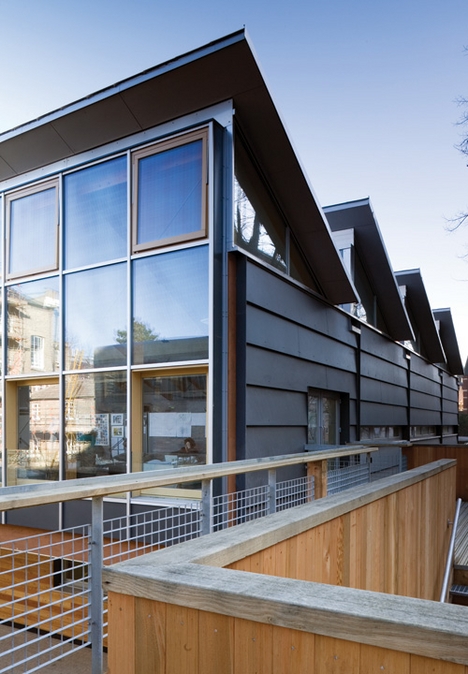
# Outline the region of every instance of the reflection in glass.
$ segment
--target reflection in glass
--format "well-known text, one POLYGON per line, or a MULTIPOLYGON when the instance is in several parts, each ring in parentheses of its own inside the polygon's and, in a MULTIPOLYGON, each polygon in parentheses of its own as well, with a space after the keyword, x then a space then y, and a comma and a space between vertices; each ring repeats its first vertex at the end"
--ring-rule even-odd
POLYGON ((148 243, 200 231, 202 227, 202 184, 203 143, 201 139, 138 159, 138 197, 137 244, 148 243))
POLYGON ((89 265, 126 256, 127 209, 127 157, 120 157, 65 176, 64 183, 65 268, 69 268, 89 265))
POLYGON ((7 288, 7 372, 11 375, 42 372, 53 372, 59 369, 59 283, 57 277, 47 279, 14 285, 7 288))
POLYGON ((313 395, 309 394, 308 399, 308 444, 319 444, 319 402, 319 398, 313 395))
POLYGON ((323 425, 323 431, 322 444, 337 444, 337 403, 336 399, 324 396, 323 399, 322 421, 323 425))
POLYGON ((7 449, 7 464, 8 484, 12 485, 47 480, 59 480, 60 451, 59 442, 59 383, 38 386, 18 386, 17 391, 18 404, 17 409, 17 447, 7 449))
POLYGON ((135 465, 136 470, 151 470, 206 462, 206 374, 165 377, 153 377, 143 379, 143 438, 142 467, 135 465))
MULTIPOLYGON (((0 396, 0 446, 2 446, 3 442, 3 403, 1 395, 0 396)), ((3 454, 4 453, 0 452, 0 486, 3 486, 3 481, 2 483, 3 477, 3 454)))
POLYGON ((57 268, 57 232, 58 228, 57 203, 57 189, 55 186, 30 194, 9 200, 9 274, 18 275, 35 271, 57 268))
MULTIPOLYGON (((0 198, 0 230, 3 231, 3 201, 1 195, 0 198)), ((0 277, 4 276, 3 275, 3 263, 2 256, 0 256, 0 277)))
POLYGON ((234 224, 235 230, 235 243, 260 259, 285 272, 287 271, 286 254, 286 228, 279 210, 265 186, 253 164, 245 148, 237 135, 235 149, 235 177, 234 188, 235 210, 234 224))
POLYGON ((285 251, 285 241, 277 236, 267 219, 256 210, 240 185, 236 180, 235 189, 236 215, 235 220, 235 240, 236 244, 263 260, 286 272, 285 251))
POLYGON ((134 282, 133 287, 133 364, 139 364, 157 362, 203 359, 208 357, 208 248, 204 246, 134 260, 133 267, 134 282))
POLYGON ((66 476, 70 478, 113 474, 126 472, 127 420, 126 407, 127 385, 125 372, 104 372, 100 373, 79 373, 67 375, 65 379, 65 427, 66 449, 66 476))
POLYGON ((66 275, 65 280, 65 354, 66 360, 65 369, 76 370, 98 367, 126 365, 127 332, 126 305, 126 264, 122 263, 66 275))

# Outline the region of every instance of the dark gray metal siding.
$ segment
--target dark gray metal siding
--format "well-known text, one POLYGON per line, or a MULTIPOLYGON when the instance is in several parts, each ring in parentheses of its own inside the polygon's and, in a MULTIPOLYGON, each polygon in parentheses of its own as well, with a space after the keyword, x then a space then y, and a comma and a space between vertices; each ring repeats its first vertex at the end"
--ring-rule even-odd
POLYGON ((352 317, 244 256, 239 254, 238 263, 238 313, 243 318, 238 324, 238 385, 242 387, 238 392, 238 439, 242 447, 241 454, 247 458, 302 451, 307 439, 307 388, 316 388, 340 393, 346 405, 346 428, 342 428, 344 438, 351 441, 359 440, 359 426, 402 426, 406 439, 411 425, 437 426, 456 424, 456 379, 444 372, 441 385, 441 370, 369 326, 359 323, 360 331, 352 328, 352 317))

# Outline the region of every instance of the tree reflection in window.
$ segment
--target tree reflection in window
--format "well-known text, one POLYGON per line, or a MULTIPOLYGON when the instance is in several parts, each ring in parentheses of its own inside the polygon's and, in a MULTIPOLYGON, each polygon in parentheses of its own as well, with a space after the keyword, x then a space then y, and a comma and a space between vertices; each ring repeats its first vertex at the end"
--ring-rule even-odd
POLYGON ((236 236, 236 243, 243 248, 258 257, 280 269, 286 272, 286 265, 284 257, 284 243, 272 230, 272 226, 266 219, 262 221, 261 217, 252 204, 239 182, 235 179, 235 192, 236 214, 235 220, 236 236), (267 221, 267 226, 263 223, 267 221))

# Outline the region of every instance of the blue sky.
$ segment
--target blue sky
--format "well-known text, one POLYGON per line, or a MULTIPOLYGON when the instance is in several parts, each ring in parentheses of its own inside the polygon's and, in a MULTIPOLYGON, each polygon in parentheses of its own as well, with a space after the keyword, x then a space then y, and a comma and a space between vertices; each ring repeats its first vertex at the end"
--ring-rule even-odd
POLYGON ((468 159, 454 149, 463 130, 456 124, 462 113, 455 100, 468 94, 468 5, 465 0, 406 1, 398 0, 292 0, 288 3, 262 0, 182 0, 135 0, 131 3, 107 0, 71 2, 59 0, 0 0, 3 45, 0 51, 0 133, 139 72, 245 26, 250 37, 267 82, 320 204, 327 205, 370 196, 394 270, 420 268, 433 309, 451 306, 463 360, 468 356, 468 263, 459 258, 468 248, 468 228, 449 235, 446 221, 468 206, 468 159))

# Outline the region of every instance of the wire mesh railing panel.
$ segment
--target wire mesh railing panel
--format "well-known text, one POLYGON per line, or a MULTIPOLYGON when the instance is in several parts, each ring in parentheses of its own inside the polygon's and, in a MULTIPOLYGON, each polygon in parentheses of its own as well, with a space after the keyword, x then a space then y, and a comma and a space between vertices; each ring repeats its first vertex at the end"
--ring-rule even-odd
POLYGON ((269 489, 268 485, 261 485, 244 490, 214 497, 212 501, 211 515, 213 532, 223 529, 256 519, 263 517, 269 513, 269 489))
POLYGON ((117 563, 156 550, 198 537, 200 533, 200 503, 196 501, 183 506, 176 506, 156 508, 126 517, 115 518, 104 522, 104 534, 103 555, 105 564, 117 563))
MULTIPOLYGON (((209 498, 210 491, 202 492, 202 501, 178 502, 162 507, 154 506, 145 511, 104 521, 101 526, 89 525, 56 532, 45 532, 0 544, 0 673, 20 674, 37 671, 91 644, 91 592, 100 591, 100 583, 91 573, 91 540, 98 542, 102 534, 102 559, 106 566, 198 537, 207 532, 203 524, 209 521, 211 531, 216 531, 261 518, 271 513, 302 505, 314 500, 314 477, 310 475, 275 483, 274 475, 269 471, 269 483, 244 490, 209 498)), ((328 460, 327 492, 333 494, 370 481, 370 465, 364 454, 328 460)), ((104 595, 102 611, 102 634, 104 642, 93 632, 93 643, 104 643, 107 635, 107 599, 104 595)))
POLYGON ((34 672, 89 644, 89 609, 90 605, 89 572, 89 532, 86 526, 61 531, 42 533, 2 543, 0 549, 0 672, 34 672))
POLYGON ((279 482, 276 486, 276 510, 279 511, 291 508, 314 500, 314 481, 312 476, 304 476, 302 477, 288 480, 283 482, 279 482))
POLYGON ((369 465, 366 463, 358 463, 351 463, 328 471, 327 493, 331 495, 359 485, 368 483, 370 479, 369 465))

